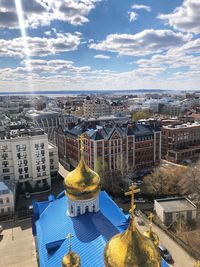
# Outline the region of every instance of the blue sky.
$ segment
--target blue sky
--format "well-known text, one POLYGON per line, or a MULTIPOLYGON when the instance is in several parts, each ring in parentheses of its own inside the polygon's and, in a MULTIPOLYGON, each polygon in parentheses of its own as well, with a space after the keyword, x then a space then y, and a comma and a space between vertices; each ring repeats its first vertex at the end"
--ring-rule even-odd
POLYGON ((200 75, 200 41, 199 37, 200 31, 200 0, 175 0, 171 1, 157 0, 45 0, 0 0, 0 91, 57 90, 67 90, 76 89, 80 90, 111 89, 146 89, 150 88, 183 90, 188 89, 194 90, 199 89, 200 75))

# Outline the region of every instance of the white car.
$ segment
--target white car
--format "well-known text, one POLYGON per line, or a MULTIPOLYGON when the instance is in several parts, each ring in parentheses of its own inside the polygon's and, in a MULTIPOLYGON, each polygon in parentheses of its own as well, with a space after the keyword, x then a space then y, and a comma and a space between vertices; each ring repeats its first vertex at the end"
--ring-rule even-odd
POLYGON ((0 225, 0 235, 3 231, 3 227, 4 226, 0 225))
POLYGON ((26 199, 30 199, 31 197, 31 196, 29 192, 25 192, 25 197, 26 199))

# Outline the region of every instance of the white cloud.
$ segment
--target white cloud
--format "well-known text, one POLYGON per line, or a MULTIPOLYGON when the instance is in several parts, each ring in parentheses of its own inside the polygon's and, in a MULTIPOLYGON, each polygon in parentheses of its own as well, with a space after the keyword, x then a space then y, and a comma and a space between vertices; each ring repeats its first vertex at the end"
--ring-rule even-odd
POLYGON ((199 35, 200 31, 200 1, 198 0, 184 0, 182 5, 176 8, 172 13, 168 14, 161 14, 157 17, 163 20, 168 24, 176 29, 181 31, 194 33, 199 35))
MULTIPOLYGON (((37 59, 33 60, 29 60, 29 64, 31 65, 31 72, 40 74, 42 73, 53 74, 71 73, 82 73, 90 71, 90 67, 88 66, 79 67, 75 67, 73 61, 61 60, 40 60, 37 59)), ((20 70, 22 70, 26 72, 26 60, 21 61, 21 65, 24 67, 20 67, 20 70)))
MULTIPOLYGON (((96 7, 97 3, 102 0, 83 0, 79 1, 75 0, 30 0, 21 0, 24 18, 26 27, 34 28, 38 28, 39 26, 50 25, 51 21, 56 20, 67 22, 75 26, 84 24, 89 21, 88 16, 92 9, 96 7)), ((15 4, 15 0, 0 0, 0 27, 7 28, 19 28, 18 19, 16 12, 15 4)))
POLYGON ((151 7, 149 6, 137 4, 135 4, 131 6, 132 9, 139 10, 143 9, 144 10, 148 12, 151 12, 151 7))
POLYGON ((161 78, 160 74, 166 71, 166 66, 155 66, 141 65, 137 68, 131 71, 119 72, 115 72, 108 70, 91 70, 89 66, 76 67, 72 61, 58 60, 52 60, 48 61, 44 60, 34 60, 32 63, 32 73, 26 73, 25 61, 22 62, 22 66, 15 69, 8 68, 0 69, 1 82, 0 85, 0 91, 12 90, 19 91, 27 91, 29 88, 33 90, 58 90, 62 87, 62 90, 88 90, 89 87, 93 90, 98 89, 110 89, 117 90, 122 88, 125 89, 136 89, 153 88, 164 89, 168 88, 184 89, 198 89, 196 85, 200 83, 200 70, 190 70, 186 72, 182 72, 178 71, 170 76, 169 78, 165 77, 161 78))
POLYGON ((110 56, 99 54, 97 55, 95 55, 94 58, 99 59, 110 59, 110 56))
POLYGON ((107 36, 105 40, 98 43, 92 42, 89 44, 89 48, 102 51, 108 51, 117 53, 120 55, 138 56, 142 56, 150 54, 157 53, 181 46, 188 41, 193 37, 189 34, 176 33, 170 30, 158 30, 148 29, 133 35, 129 34, 112 34, 107 36))
POLYGON ((129 18, 130 23, 131 22, 137 20, 138 16, 139 15, 135 12, 131 11, 132 12, 128 12, 129 18))
POLYGON ((155 55, 153 56, 149 59, 141 59, 136 62, 138 64, 139 68, 157 68, 159 67, 164 68, 168 70, 178 68, 187 68, 191 70, 200 69, 200 56, 185 55, 177 54, 175 56, 169 52, 167 54, 161 55, 155 55))
POLYGON ((181 54, 186 54, 197 53, 197 55, 200 51, 200 39, 196 39, 192 40, 181 46, 171 50, 170 53, 174 55, 181 54))
MULTIPOLYGON (((59 33, 56 38, 27 37, 26 40, 27 45, 29 53, 30 53, 29 56, 41 56, 54 55, 63 52, 72 51, 77 49, 79 45, 81 40, 81 36, 69 33, 67 33, 63 34, 59 33)), ((20 37, 19 38, 15 38, 10 40, 0 39, 0 56, 22 57, 20 58, 22 58, 26 56, 26 52, 24 48, 24 38, 20 37)))

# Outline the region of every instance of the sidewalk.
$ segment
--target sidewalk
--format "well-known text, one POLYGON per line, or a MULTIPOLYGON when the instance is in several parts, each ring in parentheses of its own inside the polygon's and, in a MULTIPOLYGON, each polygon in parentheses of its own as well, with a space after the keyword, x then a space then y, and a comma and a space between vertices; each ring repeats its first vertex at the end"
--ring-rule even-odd
POLYGON ((4 229, 1 236, 0 247, 0 266, 5 267, 3 266, 10 267, 20 267, 24 266, 37 267, 37 263, 36 256, 34 239, 32 235, 31 220, 27 219, 16 223, 10 222, 2 223, 4 229))

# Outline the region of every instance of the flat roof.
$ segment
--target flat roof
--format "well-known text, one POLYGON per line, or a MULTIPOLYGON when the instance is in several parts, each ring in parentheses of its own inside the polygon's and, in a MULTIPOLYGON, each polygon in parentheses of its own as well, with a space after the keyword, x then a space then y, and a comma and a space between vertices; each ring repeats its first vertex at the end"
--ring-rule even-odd
POLYGON ((200 125, 200 123, 199 122, 195 122, 193 123, 185 123, 178 125, 164 125, 162 126, 164 130, 165 129, 170 129, 172 130, 183 129, 195 127, 199 127, 200 125))
POLYGON ((190 201, 186 198, 167 198, 165 199, 156 199, 157 202, 161 205, 165 212, 177 212, 189 210, 196 210, 196 206, 190 201))

